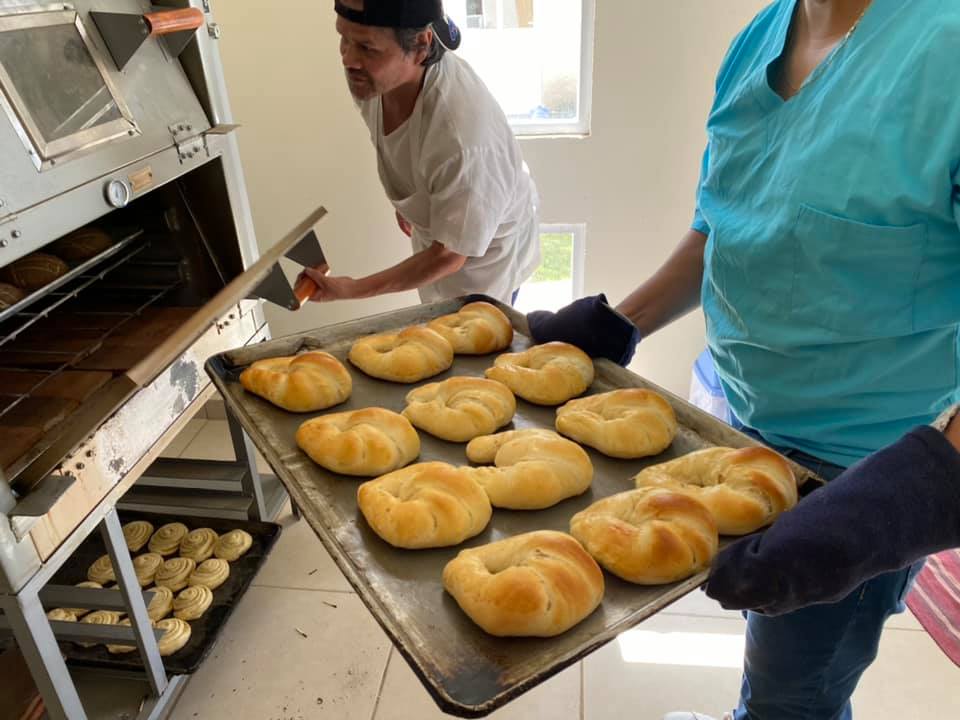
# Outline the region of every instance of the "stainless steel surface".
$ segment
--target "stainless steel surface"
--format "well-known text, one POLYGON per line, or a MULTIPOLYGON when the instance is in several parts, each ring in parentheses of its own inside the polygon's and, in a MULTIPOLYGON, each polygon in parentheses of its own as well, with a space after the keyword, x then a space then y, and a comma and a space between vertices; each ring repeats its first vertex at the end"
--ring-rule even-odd
MULTIPOLYGON (((48 139, 41 130, 30 106, 17 90, 17 83, 0 60, 0 103, 14 127, 36 169, 41 170, 52 167, 58 162, 66 162, 101 145, 121 138, 125 139, 139 134, 139 129, 97 49, 91 41, 80 15, 72 9, 61 6, 57 10, 32 13, 18 13, 0 17, 0 34, 26 32, 40 28, 72 27, 80 39, 92 65, 91 70, 96 70, 106 92, 99 102, 109 99, 110 103, 98 112, 101 116, 112 105, 121 117, 105 123, 91 125, 98 115, 82 125, 78 130, 62 138, 48 139)), ((86 110, 89 104, 98 98, 94 94, 73 115, 86 110)), ((38 67, 37 72, 49 72, 50 68, 38 67)))
MULTIPOLYGON (((572 515, 602 497, 633 488, 631 477, 645 467, 710 445, 747 446, 757 443, 659 387, 607 361, 596 362, 597 376, 590 392, 601 392, 621 387, 648 387, 662 393, 675 408, 681 427, 672 447, 656 458, 633 461, 615 460, 590 451, 595 470, 593 486, 586 494, 537 513, 495 510, 491 524, 481 535, 455 548, 411 552, 392 548, 373 533, 358 512, 355 498, 358 481, 329 473, 311 462, 296 446, 294 438, 298 426, 312 415, 289 414, 244 391, 237 379, 239 370, 255 360, 321 348, 344 360, 353 341, 363 335, 411 325, 457 310, 465 301, 461 299, 381 315, 231 351, 212 358, 206 366, 227 404, 281 479, 295 503, 360 596, 445 712, 465 717, 483 716, 563 669, 702 584, 706 572, 674 585, 643 587, 631 585, 607 574, 604 604, 584 622, 555 639, 497 639, 480 631, 441 588, 442 567, 461 550, 536 529, 567 530, 572 515)), ((376 405, 400 412, 411 386, 374 380, 353 369, 354 395, 335 412, 376 405)), ((463 445, 443 442, 421 432, 422 449, 419 460, 467 464, 463 445)), ((553 427, 556 411, 519 401, 513 427, 553 427)), ((456 375, 481 376, 494 358, 457 356, 453 369, 425 383, 456 375)), ((518 331, 511 350, 518 351, 530 345, 524 316, 500 304, 518 331)))

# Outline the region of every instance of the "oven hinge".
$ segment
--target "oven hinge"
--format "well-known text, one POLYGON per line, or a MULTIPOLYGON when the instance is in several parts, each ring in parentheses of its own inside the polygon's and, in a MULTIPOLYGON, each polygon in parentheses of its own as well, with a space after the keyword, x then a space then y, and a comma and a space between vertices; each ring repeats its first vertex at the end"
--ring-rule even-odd
POLYGON ((43 516, 47 514, 67 491, 73 486, 77 479, 74 475, 67 473, 53 473, 46 477, 28 493, 12 508, 8 514, 11 529, 18 542, 22 541, 43 516))
POLYGON ((224 135, 238 128, 238 124, 220 124, 199 133, 195 132, 193 127, 189 122, 172 123, 168 127, 178 152, 178 157, 182 165, 187 160, 191 160, 202 153, 210 158, 210 150, 207 139, 209 135, 224 135))

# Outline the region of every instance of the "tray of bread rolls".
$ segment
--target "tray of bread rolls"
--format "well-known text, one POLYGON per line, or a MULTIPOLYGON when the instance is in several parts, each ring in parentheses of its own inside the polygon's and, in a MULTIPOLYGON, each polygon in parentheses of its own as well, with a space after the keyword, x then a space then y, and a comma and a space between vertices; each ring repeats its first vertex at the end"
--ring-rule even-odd
MULTIPOLYGON (((165 668, 170 674, 190 674, 196 671, 214 644, 220 630, 247 589, 278 537, 282 527, 272 523, 122 511, 120 515, 125 537, 140 584, 145 591, 153 591, 147 612, 155 627, 165 631, 158 641, 165 668)), ((117 588, 115 575, 101 537, 94 533, 78 548, 52 580, 55 584, 89 587, 117 588)), ((143 670, 139 652, 131 646, 61 642, 61 650, 71 665, 120 670, 143 670)), ((112 624, 129 624, 123 614, 110 611, 74 608, 48 608, 48 616, 58 620, 112 624)))
POLYGON ((206 367, 228 407, 249 434, 335 562, 444 712, 463 717, 482 717, 555 674, 703 584, 712 558, 729 536, 755 531, 797 503, 798 488, 810 473, 636 374, 562 343, 533 346, 524 315, 490 298, 471 296, 347 322, 222 353, 209 359, 206 367))

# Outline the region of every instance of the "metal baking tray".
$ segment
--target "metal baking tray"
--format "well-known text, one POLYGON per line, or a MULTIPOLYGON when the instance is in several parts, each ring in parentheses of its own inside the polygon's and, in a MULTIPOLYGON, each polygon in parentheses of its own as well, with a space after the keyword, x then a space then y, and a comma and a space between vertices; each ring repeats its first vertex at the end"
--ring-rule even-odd
MULTIPOLYGON (((590 394, 625 387, 648 387, 661 393, 674 406, 681 428, 672 446, 656 458, 632 461, 617 460, 589 451, 596 472, 591 490, 543 511, 524 512, 496 509, 486 531, 457 547, 409 552, 393 548, 372 532, 357 508, 356 491, 360 481, 331 473, 315 465, 295 444, 295 432, 301 423, 317 414, 290 414, 243 390, 237 379, 241 370, 256 360, 322 348, 345 362, 351 343, 361 336, 421 323, 456 310, 478 298, 496 304, 508 315, 516 331, 512 352, 531 346, 525 316, 489 298, 473 296, 391 312, 230 351, 211 357, 205 366, 226 403, 266 458, 336 563, 444 712, 462 717, 482 717, 579 660, 704 583, 706 572, 671 586, 644 587, 631 585, 605 572, 606 590, 602 604, 591 616, 561 636, 550 639, 501 639, 483 633, 442 589, 441 570, 460 550, 533 530, 550 529, 568 532, 570 517, 602 497, 633 488, 631 477, 643 468, 712 445, 746 447, 756 442, 665 390, 606 360, 599 360, 590 394)), ((414 385, 395 384, 374 379, 351 367, 354 386, 352 398, 330 412, 377 406, 400 412, 405 406, 404 397, 414 385)), ((421 431, 422 450, 419 460, 467 464, 464 444, 447 443, 421 431)), ((512 428, 554 427, 555 409, 535 406, 519 399, 512 428)), ((481 376, 496 356, 457 356, 451 370, 418 384, 442 380, 453 375, 481 376)), ((798 476, 809 477, 810 472, 794 464, 798 476)))
MULTIPOLYGON (((213 603, 201 618, 189 621, 191 628, 191 638, 182 649, 163 659, 165 669, 172 675, 193 674, 212 648, 220 631, 262 565, 281 532, 281 527, 274 523, 213 518, 189 517, 137 512, 120 512, 120 522, 126 523, 136 520, 147 520, 157 528, 169 522, 183 522, 190 530, 207 526, 220 534, 236 529, 243 529, 252 536, 253 542, 249 551, 236 561, 230 563, 230 575, 223 585, 213 591, 213 603)), ((102 643, 88 649, 70 641, 61 644, 64 656, 70 665, 126 671, 143 671, 143 665, 138 652, 116 655, 110 654, 102 643)), ((54 577, 53 584, 72 585, 87 580, 86 574, 90 565, 106 551, 99 534, 93 534, 79 547, 54 577)), ((148 551, 145 547, 138 555, 148 551)))

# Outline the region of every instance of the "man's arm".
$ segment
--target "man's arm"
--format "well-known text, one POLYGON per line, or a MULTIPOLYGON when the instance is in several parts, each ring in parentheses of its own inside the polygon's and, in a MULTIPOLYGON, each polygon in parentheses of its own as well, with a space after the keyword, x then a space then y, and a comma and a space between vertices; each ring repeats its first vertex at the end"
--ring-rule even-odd
POLYGON ((320 269, 306 268, 303 273, 317 284, 317 291, 309 298, 315 302, 372 297, 397 292, 416 289, 435 282, 460 270, 466 262, 466 257, 448 249, 440 243, 434 243, 430 247, 383 271, 359 279, 343 276, 328 276, 320 269))
POLYGON ((647 337, 700 305, 702 280, 704 269, 704 251, 708 236, 692 228, 682 239, 680 243, 664 264, 644 283, 635 290, 617 306, 617 310, 629 318, 637 327, 643 337, 647 337))

